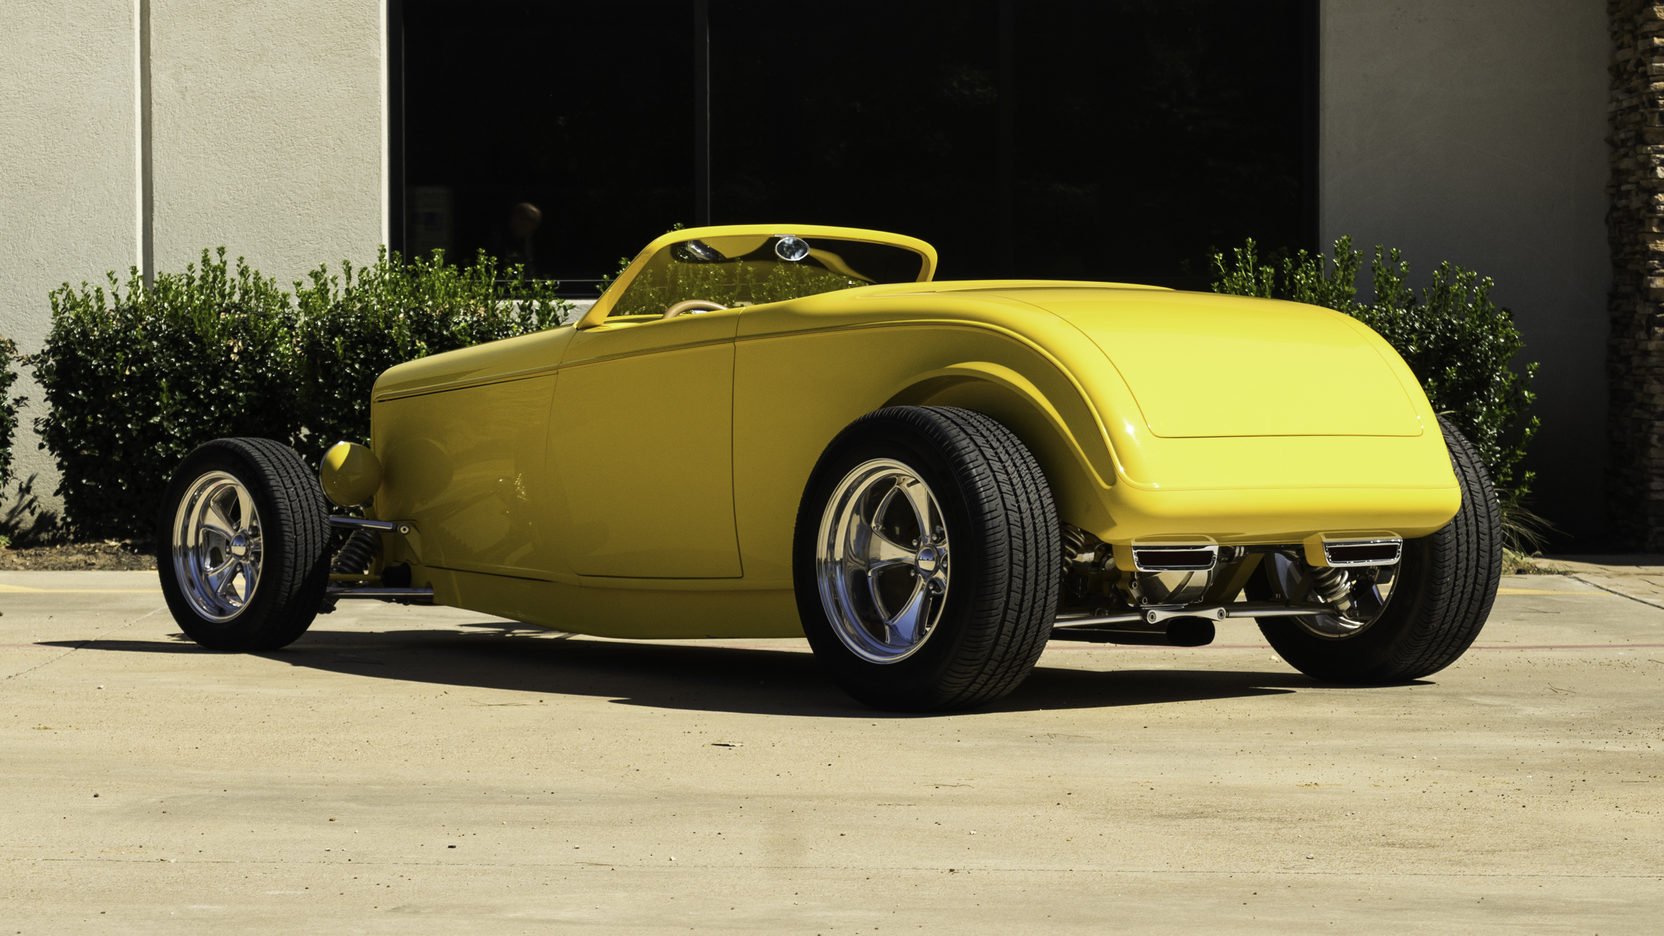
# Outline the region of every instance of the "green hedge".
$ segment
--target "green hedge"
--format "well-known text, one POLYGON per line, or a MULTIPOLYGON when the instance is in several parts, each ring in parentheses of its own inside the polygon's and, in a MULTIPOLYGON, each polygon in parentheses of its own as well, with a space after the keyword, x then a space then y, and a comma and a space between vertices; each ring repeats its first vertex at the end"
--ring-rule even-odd
POLYGON ((343 262, 339 276, 320 266, 305 283, 296 283, 300 401, 303 431, 322 448, 341 440, 367 441, 369 430, 369 392, 377 376, 392 365, 431 354, 540 330, 561 323, 571 307, 556 296, 553 281, 526 280, 519 266, 500 269, 496 260, 483 252, 470 267, 459 267, 445 262, 439 253, 409 261, 383 251, 374 265, 359 269, 343 262))
POLYGON ((12 477, 12 450, 17 422, 17 411, 24 399, 11 397, 11 389, 17 377, 16 365, 17 351, 15 343, 0 335, 0 490, 8 486, 12 477))
POLYGON ((1399 250, 1376 247, 1370 265, 1371 297, 1360 298, 1357 285, 1363 259, 1347 236, 1336 240, 1332 256, 1301 251, 1274 264, 1262 260, 1254 241, 1213 258, 1216 292, 1280 298, 1328 307, 1354 316, 1382 335, 1402 356, 1423 385, 1436 412, 1447 413, 1479 451, 1506 508, 1518 508, 1531 489, 1534 473, 1522 467, 1527 448, 1540 423, 1530 410, 1536 394, 1529 387, 1538 367, 1535 362, 1514 365, 1525 344, 1509 310, 1491 300, 1492 279, 1445 261, 1434 268, 1428 285, 1417 291, 1410 286, 1410 269, 1399 250))
POLYGON ((500 271, 490 257, 462 270, 437 256, 411 262, 385 253, 363 270, 343 264, 340 276, 321 266, 290 292, 238 261, 228 265, 223 247, 180 273, 159 273, 148 287, 133 270, 124 284, 112 272, 106 286, 62 286, 51 295, 52 327, 44 348, 33 361, 49 410, 35 424, 60 469, 66 522, 73 536, 147 539, 152 533, 161 494, 174 467, 196 445, 219 436, 254 435, 279 439, 314 459, 334 441, 368 437, 368 392, 379 370, 404 360, 558 323, 565 306, 554 295, 554 283, 524 280, 518 267, 500 271))

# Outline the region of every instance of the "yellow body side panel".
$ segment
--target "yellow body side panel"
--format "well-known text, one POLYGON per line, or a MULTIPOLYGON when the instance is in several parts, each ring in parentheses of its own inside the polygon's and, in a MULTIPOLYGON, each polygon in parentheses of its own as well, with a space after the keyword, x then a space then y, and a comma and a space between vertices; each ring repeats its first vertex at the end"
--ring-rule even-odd
POLYGON ((537 574, 551 563, 556 532, 545 522, 553 480, 545 469, 546 427, 558 362, 574 330, 562 328, 408 362, 383 372, 372 392, 372 448, 382 467, 384 481, 372 507, 376 518, 413 521, 411 537, 383 536, 384 564, 412 562, 420 585, 424 568, 443 565, 520 575, 537 574))
POLYGON ((550 427, 550 474, 558 479, 553 526, 561 530, 565 547, 560 569, 587 576, 659 578, 739 578, 741 569, 734 519, 732 476, 732 425, 733 337, 740 313, 733 310, 623 326, 607 325, 579 332, 566 351, 550 427))
POLYGON ((623 579, 583 580, 577 583, 533 580, 446 570, 430 570, 436 602, 575 633, 633 639, 764 638, 802 636, 792 591, 708 587, 708 583, 691 583, 694 587, 659 579, 635 587, 623 579))

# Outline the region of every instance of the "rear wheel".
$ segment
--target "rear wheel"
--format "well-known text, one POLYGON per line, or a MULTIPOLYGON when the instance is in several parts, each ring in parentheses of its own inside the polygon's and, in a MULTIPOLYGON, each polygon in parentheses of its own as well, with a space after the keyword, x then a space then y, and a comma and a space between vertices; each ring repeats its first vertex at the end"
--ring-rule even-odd
POLYGON ((811 476, 797 519, 794 564, 799 614, 816 655, 848 693, 875 707, 905 710, 968 707, 1000 697, 1016 687, 1035 664, 1051 631, 1061 574, 1058 520, 1048 485, 1030 451, 1004 425, 974 411, 943 407, 889 407, 856 421, 832 442, 811 476))
MULTIPOLYGON (((1454 520, 1433 535, 1406 542, 1398 568, 1349 573, 1346 584, 1347 613, 1264 620, 1259 627, 1275 650, 1291 665, 1314 678, 1338 683, 1377 684, 1412 680, 1436 673, 1456 661, 1476 639, 1489 615, 1500 580, 1502 537, 1499 505, 1472 445, 1441 417, 1441 423, 1463 500, 1454 520)), ((1251 591, 1280 598, 1324 591, 1322 578, 1340 571, 1314 569, 1292 555, 1273 554, 1264 562, 1264 574, 1251 591)))
POLYGON ((328 509, 314 475, 295 451, 271 440, 248 438, 216 439, 197 448, 182 462, 169 487, 159 521, 157 562, 165 600, 183 632, 202 646, 218 650, 271 650, 290 644, 307 629, 320 608, 328 582, 328 509))

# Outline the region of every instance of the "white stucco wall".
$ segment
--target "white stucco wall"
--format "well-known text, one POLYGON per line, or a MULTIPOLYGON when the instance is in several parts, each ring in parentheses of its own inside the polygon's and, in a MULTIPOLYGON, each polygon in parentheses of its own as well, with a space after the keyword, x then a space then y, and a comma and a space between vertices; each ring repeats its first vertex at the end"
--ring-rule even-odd
POLYGON ((1596 537, 1603 525, 1601 491, 1606 445, 1605 350, 1610 264, 1606 235, 1608 23, 1604 3, 1585 0, 1321 0, 1320 226, 1326 240, 1349 232, 1363 245, 1396 244, 1422 273, 1446 258, 1494 276, 1498 301, 1512 308, 1528 343, 1526 355, 1542 364, 1536 385, 1543 427, 1534 446, 1538 508, 1566 532, 1596 537))
POLYGON ((197 258, 203 248, 222 245, 286 285, 322 261, 369 261, 385 238, 382 12, 379 0, 286 0, 280 3, 226 3, 221 0, 151 0, 155 259, 159 269, 178 269, 197 258))
MULTIPOLYGON (((137 200, 138 179, 136 8, 131 0, 61 0, 54 2, 7 3, 0 22, 0 170, 0 332, 15 339, 24 351, 38 351, 49 325, 48 293, 64 281, 101 280, 107 270, 125 271, 139 259, 137 200)), ((31 425, 41 394, 26 373, 15 389, 36 401, 21 414, 13 468, 20 479, 35 478, 34 490, 55 505, 56 474, 47 453, 39 451, 31 425)), ((16 487, 0 495, 0 512, 16 501, 16 487)))
MULTIPOLYGON (((275 4, 216 2, 212 0, 59 0, 8 4, 0 22, 0 245, 0 332, 16 339, 24 351, 37 351, 49 326, 48 292, 63 281, 101 280, 107 270, 125 271, 153 256, 155 269, 179 270, 205 248, 222 245, 287 285, 321 262, 368 261, 387 237, 384 15, 382 0, 289 0, 275 4), (150 117, 148 163, 141 124, 146 107, 150 117), (141 57, 143 25, 148 22, 149 56, 141 57)), ((31 406, 15 446, 19 478, 35 477, 34 491, 48 509, 57 509, 56 472, 28 425, 39 411, 31 406)), ((18 499, 15 487, 0 495, 0 516, 18 499)), ((25 379, 17 388, 38 402, 40 391, 25 379)))

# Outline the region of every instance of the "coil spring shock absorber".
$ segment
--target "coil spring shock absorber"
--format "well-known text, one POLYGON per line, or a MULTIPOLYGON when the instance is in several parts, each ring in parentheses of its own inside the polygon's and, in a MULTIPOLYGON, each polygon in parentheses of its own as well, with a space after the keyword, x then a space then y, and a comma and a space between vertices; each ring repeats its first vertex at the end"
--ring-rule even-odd
POLYGON ((1351 597, 1351 581, 1347 573, 1331 567, 1314 567, 1311 571, 1313 589, 1326 603, 1334 605, 1342 612, 1350 610, 1353 605, 1351 597))
POLYGON ((1063 558, 1066 565, 1076 560, 1079 555, 1087 550, 1088 542, 1088 536, 1084 531, 1070 524, 1062 524, 1061 535, 1063 558))
POLYGON ((366 573, 378 545, 377 534, 369 530, 359 529, 351 534, 339 552, 331 567, 332 573, 359 575, 366 573))

